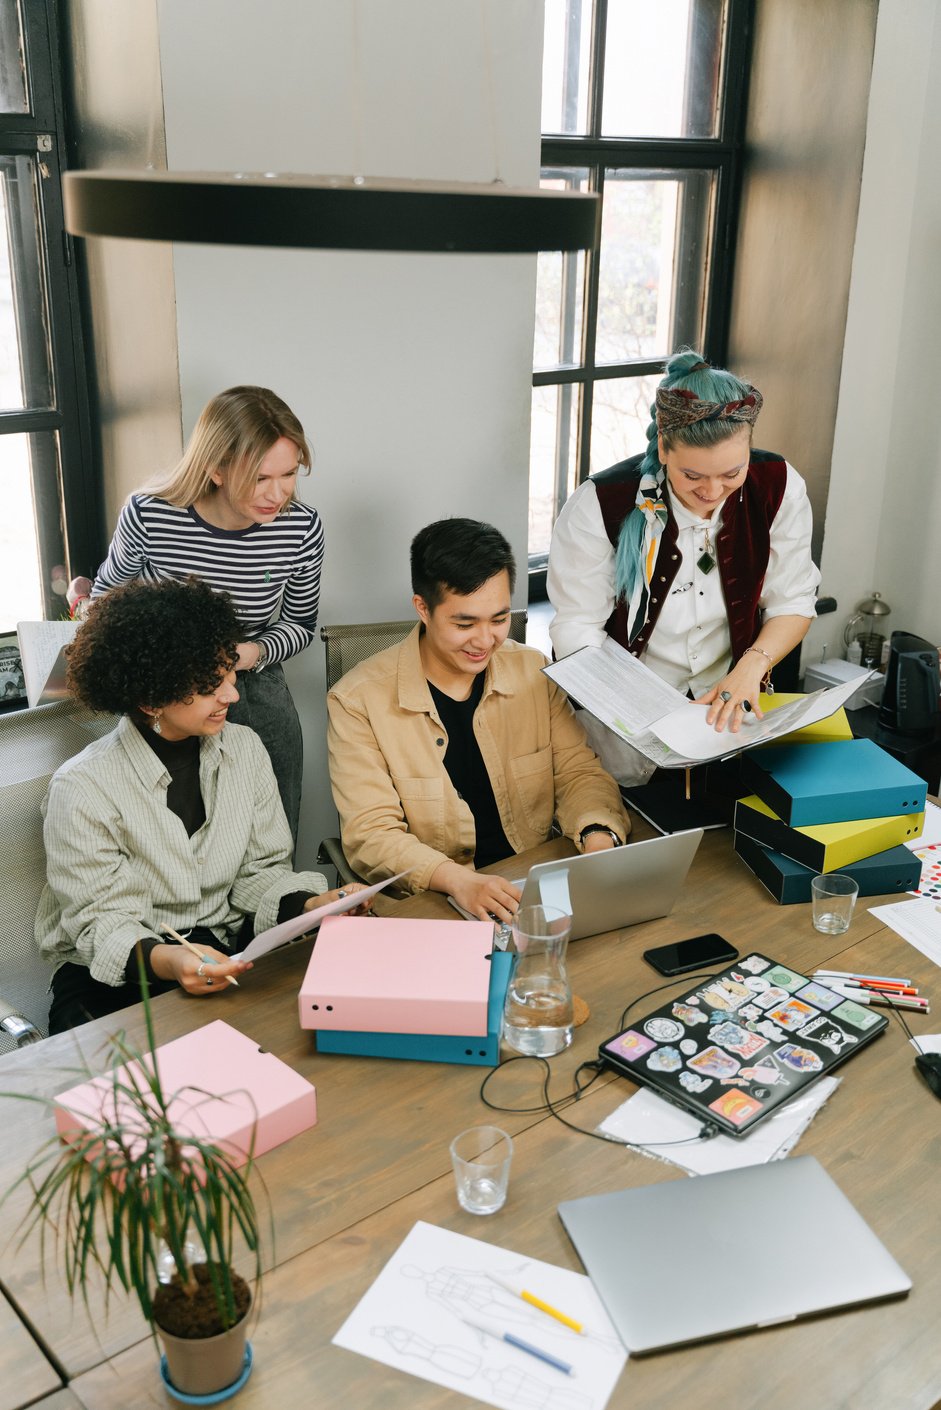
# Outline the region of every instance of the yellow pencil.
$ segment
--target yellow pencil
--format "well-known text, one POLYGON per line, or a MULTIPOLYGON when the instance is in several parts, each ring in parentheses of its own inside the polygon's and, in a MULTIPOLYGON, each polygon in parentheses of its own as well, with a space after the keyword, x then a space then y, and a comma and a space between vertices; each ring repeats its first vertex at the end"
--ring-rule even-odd
POLYGON ((586 1335, 585 1329, 583 1325, 527 1290, 520 1284, 489 1272, 487 1276, 497 1285, 560 1322, 581 1335, 586 1335))
MULTIPOLYGON (((177 932, 167 924, 161 922, 159 928, 181 944, 205 964, 218 964, 217 960, 202 953, 200 949, 185 937, 177 932)), ((227 974, 226 979, 229 984, 235 987, 240 987, 235 977, 227 974)))

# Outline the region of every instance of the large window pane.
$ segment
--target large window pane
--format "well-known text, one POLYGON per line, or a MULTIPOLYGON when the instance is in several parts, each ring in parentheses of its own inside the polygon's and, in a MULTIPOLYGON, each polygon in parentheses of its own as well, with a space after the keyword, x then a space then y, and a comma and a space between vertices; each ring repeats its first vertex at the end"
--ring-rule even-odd
POLYGON ((680 345, 700 346, 702 339, 705 272, 715 181, 712 172, 661 172, 620 170, 606 172, 603 209, 596 351, 599 364, 664 357, 680 345))
POLYGON ((19 620, 34 620, 68 614, 63 595, 66 585, 63 542, 59 509, 59 471, 57 438, 54 432, 0 434, 0 498, 4 507, 0 520, 0 633, 12 631, 19 620), (37 522, 43 524, 43 542, 37 542, 37 522))
POLYGON ((630 456, 646 451, 648 444, 648 428, 652 420, 651 410, 659 377, 598 379, 594 384, 591 423, 590 473, 594 474, 630 456))
POLYGON ((530 556, 548 553, 552 528, 560 506, 575 487, 576 473, 577 422, 580 391, 578 385, 564 384, 534 388, 532 406, 529 518, 529 552, 530 556))
POLYGON ((0 409, 46 408, 52 405, 46 297, 40 249, 40 228, 35 162, 31 157, 9 155, 0 157, 0 409))
POLYGON ((11 114, 28 112, 28 101, 25 77, 22 34, 17 0, 0 0, 0 112, 11 114))
POLYGON ((602 135, 612 137, 710 137, 716 135, 725 3, 718 0, 609 0, 606 39, 602 135))
MULTIPOLYGON (((575 365, 581 361, 585 258, 583 251, 573 253, 545 252, 538 255, 534 359, 534 368, 547 369, 575 365)), ((587 173, 574 171, 563 174, 543 173, 542 189, 582 191, 588 190, 587 173)))
POLYGON ((542 101, 542 133, 568 134, 585 134, 588 124, 588 85, 592 0, 546 0, 542 101))

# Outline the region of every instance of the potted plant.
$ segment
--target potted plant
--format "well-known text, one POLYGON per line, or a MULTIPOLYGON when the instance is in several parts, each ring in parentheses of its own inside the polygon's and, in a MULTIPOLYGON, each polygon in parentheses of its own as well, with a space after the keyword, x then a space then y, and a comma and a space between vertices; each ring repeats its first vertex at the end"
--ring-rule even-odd
MULTIPOLYGON (((145 976, 141 976, 148 1049, 142 1053, 121 1035, 112 1038, 100 1110, 91 1118, 85 1113, 64 1144, 56 1137, 36 1155, 12 1189, 26 1183, 32 1195, 23 1237, 38 1225, 53 1230, 70 1294, 80 1293, 88 1306, 92 1269, 99 1269, 105 1282, 105 1303, 116 1284, 136 1296, 145 1318, 165 1346, 160 1372, 168 1390, 186 1398, 210 1395, 220 1400, 240 1389, 251 1369, 251 1348, 245 1341, 252 1296, 248 1283, 232 1268, 235 1239, 240 1235, 253 1259, 256 1288, 261 1272, 258 1214, 248 1181, 252 1166, 252 1148, 245 1163, 213 1142, 175 1126, 170 1106, 182 1093, 165 1093, 160 1076, 145 976), (171 1261, 175 1269, 169 1282, 159 1281, 171 1261)), ((208 1100, 217 1095, 186 1087, 185 1097, 208 1100)), ((56 1106, 56 1100, 18 1093, 22 1098, 56 1106)))

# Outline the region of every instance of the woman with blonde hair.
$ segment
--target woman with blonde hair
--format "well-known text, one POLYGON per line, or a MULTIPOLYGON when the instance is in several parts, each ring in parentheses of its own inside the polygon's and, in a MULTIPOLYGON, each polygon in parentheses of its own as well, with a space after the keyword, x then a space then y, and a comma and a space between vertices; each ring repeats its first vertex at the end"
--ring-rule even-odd
POLYGON ((316 626, 324 537, 318 513, 295 497, 300 467, 311 468, 311 452, 301 423, 285 402, 269 389, 240 385, 214 396, 201 413, 181 461, 170 473, 155 478, 129 498, 121 511, 107 557, 91 586, 92 599, 131 581, 155 582, 196 576, 231 596, 241 628, 236 664, 241 700, 230 709, 230 720, 253 727, 267 747, 294 840, 297 835, 303 762, 301 728, 280 664, 312 643, 316 626))

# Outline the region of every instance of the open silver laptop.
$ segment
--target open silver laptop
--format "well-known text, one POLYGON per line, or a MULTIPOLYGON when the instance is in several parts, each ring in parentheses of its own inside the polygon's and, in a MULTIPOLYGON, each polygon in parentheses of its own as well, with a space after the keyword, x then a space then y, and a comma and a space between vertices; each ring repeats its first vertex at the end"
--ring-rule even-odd
POLYGON ((559 1205, 559 1215, 626 1348, 635 1355, 804 1318, 819 1313, 906 1295, 911 1281, 815 1158, 806 1156, 567 1201, 559 1205))
MULTIPOLYGON (((578 939, 662 917, 671 911, 702 838, 703 830, 699 828, 608 849, 533 865, 527 876, 512 882, 522 889, 521 906, 540 904, 557 907, 573 916, 570 939, 578 939)), ((451 903, 467 918, 473 918, 451 898, 451 903)))

